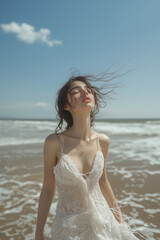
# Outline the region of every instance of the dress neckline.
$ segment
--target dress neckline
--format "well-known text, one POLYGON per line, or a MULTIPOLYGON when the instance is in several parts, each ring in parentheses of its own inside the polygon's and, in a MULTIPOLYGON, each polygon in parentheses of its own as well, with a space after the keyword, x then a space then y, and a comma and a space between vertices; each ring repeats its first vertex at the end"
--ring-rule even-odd
POLYGON ((103 154, 101 150, 97 150, 97 151, 93 160, 92 166, 90 171, 86 173, 81 173, 80 170, 77 165, 68 154, 62 153, 60 158, 58 162, 54 168, 55 169, 57 168, 64 157, 66 157, 65 160, 66 158, 71 165, 72 165, 79 176, 86 181, 90 179, 88 178, 90 178, 95 166, 98 155, 99 154, 101 154, 104 160, 103 154), (85 176, 86 176, 86 178, 82 177, 85 176), (89 173, 89 175, 86 174, 89 173))

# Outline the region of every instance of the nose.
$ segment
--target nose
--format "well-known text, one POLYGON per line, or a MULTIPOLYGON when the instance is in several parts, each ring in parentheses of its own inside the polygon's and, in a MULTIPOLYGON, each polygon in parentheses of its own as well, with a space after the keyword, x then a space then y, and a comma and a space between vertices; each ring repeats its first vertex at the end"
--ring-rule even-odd
POLYGON ((88 96, 88 92, 85 88, 83 91, 84 95, 86 95, 87 94, 88 96))

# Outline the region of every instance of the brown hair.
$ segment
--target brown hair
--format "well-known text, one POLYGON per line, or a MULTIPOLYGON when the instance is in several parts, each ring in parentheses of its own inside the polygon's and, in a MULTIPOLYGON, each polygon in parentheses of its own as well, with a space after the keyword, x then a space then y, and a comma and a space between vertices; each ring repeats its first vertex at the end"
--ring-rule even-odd
POLYGON ((101 105, 102 101, 105 105, 106 107, 106 103, 104 100, 104 96, 109 96, 109 93, 114 92, 114 88, 120 87, 116 84, 109 84, 110 81, 119 76, 124 75, 124 73, 119 75, 115 76, 115 72, 111 73, 107 73, 105 72, 97 75, 80 75, 76 76, 72 75, 66 83, 58 90, 57 95, 55 106, 57 113, 56 118, 57 118, 59 122, 57 127, 56 128, 55 132, 57 132, 62 129, 63 123, 63 119, 67 123, 66 130, 72 126, 73 125, 73 121, 71 113, 67 110, 64 110, 64 106, 67 104, 70 105, 69 101, 68 103, 67 93, 69 90, 72 83, 72 82, 77 81, 81 81, 85 83, 87 87, 88 87, 92 90, 95 100, 95 106, 93 110, 91 111, 90 116, 91 121, 89 126, 93 126, 95 117, 95 115, 99 112, 101 105), (93 82, 98 81, 98 82, 102 81, 106 83, 99 87, 98 87, 91 85, 92 80, 93 82), (109 89, 111 88, 112 89, 106 92, 102 92, 102 90, 109 89))

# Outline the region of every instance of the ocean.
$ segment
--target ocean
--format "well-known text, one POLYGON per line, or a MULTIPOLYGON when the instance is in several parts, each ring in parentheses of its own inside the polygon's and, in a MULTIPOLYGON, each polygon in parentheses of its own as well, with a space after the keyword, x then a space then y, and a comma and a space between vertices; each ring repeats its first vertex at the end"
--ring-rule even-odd
MULTIPOLYGON (((156 240, 160 239, 160 139, 160 119, 102 119, 96 121, 92 129, 98 132, 102 132, 109 136, 111 140, 107 160, 107 175, 118 203, 121 208, 121 211, 127 214, 129 223, 132 228, 147 235, 150 240, 156 240)), ((30 240, 34 239, 35 232, 38 202, 43 180, 43 146, 45 138, 54 132, 57 125, 57 121, 52 119, 48 120, 4 119, 0 119, 0 203, 1 207, 0 214, 0 239, 5 240, 24 240, 22 239, 30 240)), ((51 206, 44 233, 49 240, 52 219, 55 213, 55 209, 57 201, 57 192, 51 206)))

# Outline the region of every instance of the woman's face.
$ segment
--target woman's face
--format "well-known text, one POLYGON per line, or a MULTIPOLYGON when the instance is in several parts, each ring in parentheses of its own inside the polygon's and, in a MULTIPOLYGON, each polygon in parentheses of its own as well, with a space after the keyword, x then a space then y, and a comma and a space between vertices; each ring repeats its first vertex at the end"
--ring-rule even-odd
POLYGON ((95 102, 94 95, 92 89, 87 86, 86 83, 85 83, 81 81, 73 81, 71 85, 69 90, 67 94, 68 101, 71 105, 72 106, 66 105, 64 109, 67 110, 72 113, 73 112, 82 111, 80 110, 88 109, 91 111, 94 107, 95 106, 95 102))

